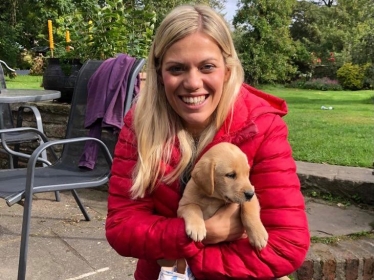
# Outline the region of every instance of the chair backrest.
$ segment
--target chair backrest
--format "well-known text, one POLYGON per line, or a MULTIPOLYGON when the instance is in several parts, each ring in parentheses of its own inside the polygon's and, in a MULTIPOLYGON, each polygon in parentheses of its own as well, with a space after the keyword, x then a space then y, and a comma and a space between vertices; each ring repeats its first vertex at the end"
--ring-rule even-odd
POLYGON ((0 89, 6 88, 5 76, 3 68, 1 62, 0 64, 0 89))
MULTIPOLYGON (((3 128, 13 128, 14 126, 14 122, 12 113, 11 109, 10 104, 4 103, 0 103, 0 110, 1 114, 0 118, 0 129, 3 128)), ((5 74, 2 66, 0 62, 0 90, 2 89, 6 89, 5 74)))
MULTIPOLYGON (((84 128, 84 124, 86 115, 87 95, 88 91, 88 83, 91 77, 104 61, 101 60, 87 60, 81 68, 78 74, 73 94, 65 138, 83 137, 89 135, 89 129, 84 128)), ((80 158, 85 148, 84 143, 68 144, 64 146, 60 160, 64 164, 76 167, 79 163, 80 158)), ((132 68, 129 75, 128 87, 127 87, 125 104, 127 104, 128 98, 130 98, 130 105, 133 98, 133 94, 136 78, 140 70, 139 65, 144 65, 144 59, 137 59, 132 68)), ((101 135, 100 139, 105 143, 113 155, 114 152, 114 148, 117 141, 117 135, 115 135, 111 129, 101 129, 101 135)), ((100 153, 98 153, 97 164, 101 162, 105 162, 105 160, 100 153)))

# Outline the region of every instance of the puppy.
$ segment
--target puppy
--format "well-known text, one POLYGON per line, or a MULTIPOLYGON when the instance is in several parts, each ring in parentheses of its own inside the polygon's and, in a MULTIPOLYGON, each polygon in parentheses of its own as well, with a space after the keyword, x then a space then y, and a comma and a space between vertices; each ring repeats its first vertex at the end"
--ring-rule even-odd
POLYGON ((236 146, 230 143, 223 142, 214 146, 207 151, 196 164, 191 174, 191 178, 187 184, 184 192, 179 204, 177 215, 185 220, 186 231, 187 235, 195 241, 202 241, 206 236, 206 230, 204 221, 214 215, 219 208, 228 203, 237 203, 241 205, 241 216, 242 222, 248 236, 250 244, 259 250, 263 249, 267 244, 268 234, 260 219, 260 206, 253 187, 249 180, 249 173, 250 169, 246 155, 236 146))

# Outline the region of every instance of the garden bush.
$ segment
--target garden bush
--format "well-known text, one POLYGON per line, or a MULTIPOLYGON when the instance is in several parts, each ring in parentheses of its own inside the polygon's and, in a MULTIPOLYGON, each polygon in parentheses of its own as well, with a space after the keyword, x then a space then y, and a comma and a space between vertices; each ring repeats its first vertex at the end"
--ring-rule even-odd
POLYGON ((18 56, 17 67, 20 69, 29 69, 32 67, 33 61, 33 55, 30 51, 24 50, 23 51, 22 50, 18 56))
POLYGON ((365 73, 364 82, 363 87, 366 89, 373 89, 374 87, 374 64, 368 64, 365 73))
POLYGON ((307 80, 302 79, 296 80, 287 85, 287 87, 293 88, 308 89, 326 91, 339 91, 343 90, 343 88, 339 83, 337 80, 333 80, 327 77, 323 77, 325 78, 319 78, 307 80))
POLYGON ((289 83, 285 85, 285 87, 292 88, 301 88, 301 89, 303 88, 306 81, 305 79, 300 78, 295 80, 294 80, 289 83))
POLYGON ((342 67, 338 69, 337 74, 338 79, 341 85, 342 85, 344 89, 353 90, 360 90, 364 88, 365 74, 366 70, 369 68, 370 64, 360 65, 349 63, 345 63, 342 67))
POLYGON ((35 75, 33 76, 39 75, 43 75, 45 67, 46 67, 44 62, 44 58, 42 54, 40 54, 34 58, 33 61, 32 65, 30 69, 30 75, 35 75))
POLYGON ((339 91, 343 89, 342 87, 337 80, 333 80, 329 78, 325 77, 324 78, 320 78, 312 79, 308 81, 306 81, 304 85, 304 89, 312 89, 326 91, 339 91))

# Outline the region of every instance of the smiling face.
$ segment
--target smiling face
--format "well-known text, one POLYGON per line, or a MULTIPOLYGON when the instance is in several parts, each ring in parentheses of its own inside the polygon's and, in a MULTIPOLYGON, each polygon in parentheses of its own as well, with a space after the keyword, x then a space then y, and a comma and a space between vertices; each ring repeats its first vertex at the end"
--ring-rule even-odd
POLYGON ((210 37, 200 32, 196 32, 174 43, 165 53, 161 67, 161 75, 167 99, 170 105, 181 118, 185 127, 192 135, 197 136, 209 125, 213 113, 217 107, 221 98, 224 84, 229 79, 229 71, 225 65, 223 56, 219 47, 215 41, 210 37))

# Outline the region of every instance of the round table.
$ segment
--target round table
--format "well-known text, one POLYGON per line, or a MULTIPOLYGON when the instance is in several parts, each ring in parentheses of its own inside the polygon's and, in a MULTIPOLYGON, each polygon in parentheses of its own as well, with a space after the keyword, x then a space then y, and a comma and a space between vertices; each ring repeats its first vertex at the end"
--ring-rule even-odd
POLYGON ((49 100, 57 99, 61 97, 61 93, 60 91, 52 90, 43 90, 23 89, 0 89, 0 103, 8 103, 29 102, 33 102, 49 100))

